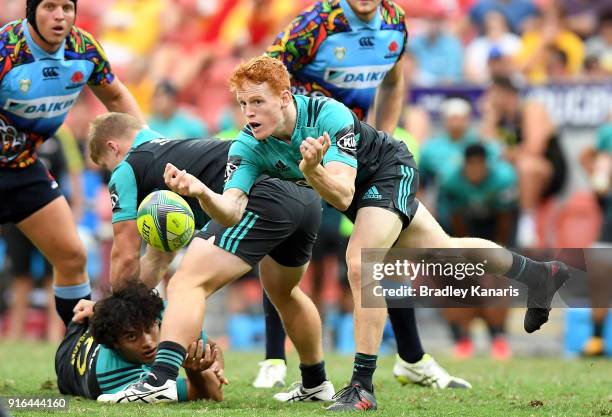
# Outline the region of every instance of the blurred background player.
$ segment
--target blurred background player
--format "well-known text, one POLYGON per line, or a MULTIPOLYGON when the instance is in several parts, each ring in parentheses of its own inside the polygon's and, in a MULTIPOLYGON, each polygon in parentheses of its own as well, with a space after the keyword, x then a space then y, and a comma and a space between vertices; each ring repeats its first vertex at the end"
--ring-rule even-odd
POLYGON ((90 297, 90 286, 85 266, 86 258, 85 250, 77 232, 71 211, 57 184, 37 156, 36 148, 57 131, 82 89, 88 85, 108 109, 130 113, 142 119, 139 109, 129 92, 114 76, 102 50, 93 37, 74 26, 77 5, 75 0, 28 0, 26 4, 26 19, 10 22, 0 29, 0 43, 3 49, 0 55, 0 134, 2 141, 0 164, 2 207, 0 214, 0 223, 14 223, 45 256, 54 268, 54 287, 56 308, 63 320, 70 316, 78 299, 90 297))
MULTIPOLYGON (((378 130, 389 132, 395 131, 402 109, 406 87, 403 70, 403 56, 408 37, 403 10, 392 1, 382 0, 363 2, 356 0, 337 0, 329 2, 318 2, 295 18, 277 37, 267 51, 270 56, 280 59, 286 66, 291 76, 292 91, 296 94, 333 97, 351 109, 360 120, 366 120, 370 111, 373 124, 378 130)), ((415 382, 424 385, 434 386, 438 383, 440 388, 465 386, 462 380, 453 378, 429 355, 422 348, 413 308, 389 309, 389 315, 397 342, 398 354, 393 373, 401 383, 415 382)), ((260 372, 265 373, 257 378, 258 385, 263 387, 275 385, 274 375, 282 374, 284 364, 276 361, 271 366, 265 361, 260 372), (270 366, 280 367, 278 372, 268 370, 270 366)), ((266 351, 279 352, 280 344, 275 349, 267 346, 266 351)), ((267 312, 265 317, 273 317, 274 312, 267 312)), ((276 327, 274 333, 279 333, 283 330, 276 327)))
MULTIPOLYGON (((595 246, 601 248, 608 248, 612 246, 612 113, 608 120, 597 129, 595 146, 585 150, 581 159, 583 166, 589 175, 590 181, 603 212, 603 220, 599 238, 595 246)), ((600 356, 604 354, 606 349, 604 338, 604 330, 609 309, 602 307, 607 305, 612 297, 612 288, 604 283, 611 281, 607 275, 609 259, 602 250, 594 249, 591 258, 594 278, 591 282, 591 294, 592 310, 591 314, 592 326, 592 334, 582 348, 582 354, 587 357, 600 356)))
POLYGON ((156 86, 154 94, 152 98, 152 114, 148 119, 148 123, 151 129, 156 131, 164 135, 164 137, 179 139, 188 138, 203 138, 208 136, 208 130, 205 124, 179 104, 179 90, 168 80, 163 80, 156 86))
MULTIPOLYGON (((25 336, 28 311, 31 300, 32 290, 37 286, 41 286, 48 296, 46 302, 47 313, 45 318, 47 323, 45 337, 48 341, 60 341, 64 331, 61 321, 55 312, 55 305, 52 286, 52 267, 24 234, 13 224, 3 224, 3 236, 6 242, 7 259, 12 277, 11 292, 13 296, 11 306, 8 313, 10 317, 8 339, 20 339, 25 336)), ((80 181, 80 176, 83 170, 83 162, 73 136, 68 129, 62 128, 54 136, 43 143, 38 149, 38 156, 58 182, 60 188, 70 204, 76 219, 80 217, 82 210, 83 198, 80 181)))
POLYGON ((529 247, 537 244, 535 212, 537 206, 548 198, 560 193, 566 181, 566 161, 561 150, 558 133, 545 107, 535 100, 521 98, 518 86, 509 77, 499 77, 494 79, 484 98, 481 133, 484 138, 497 140, 503 147, 503 157, 514 166, 518 174, 520 214, 517 233, 517 243, 523 247, 529 247))
MULTIPOLYGON (((439 192, 442 197, 438 200, 445 203, 449 219, 449 233, 456 237, 474 236, 493 241, 505 247, 515 247, 516 218, 518 210, 516 173, 511 165, 494 155, 488 155, 486 147, 480 143, 473 143, 465 148, 463 161, 452 164, 443 175, 439 192)), ((504 307, 488 308, 467 308, 445 309, 445 315, 449 321, 455 342, 454 355, 459 358, 466 358, 472 356, 474 350, 469 327, 474 318, 479 316, 483 318, 487 325, 491 339, 491 356, 496 359, 503 360, 509 359, 511 353, 509 344, 505 336, 505 323, 509 309, 504 307)))

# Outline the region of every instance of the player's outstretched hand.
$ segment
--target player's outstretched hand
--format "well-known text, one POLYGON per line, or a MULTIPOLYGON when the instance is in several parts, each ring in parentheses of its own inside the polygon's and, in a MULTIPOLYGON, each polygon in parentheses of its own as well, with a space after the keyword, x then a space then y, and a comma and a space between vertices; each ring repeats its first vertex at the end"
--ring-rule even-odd
POLYGON ((96 302, 89 300, 81 299, 76 305, 73 309, 74 315, 71 321, 82 323, 93 315, 93 308, 96 302))
POLYGON ((322 161, 325 154, 329 148, 331 143, 330 137, 328 133, 325 131, 323 135, 316 139, 310 137, 303 140, 300 146, 300 150, 303 158, 299 165, 299 169, 306 175, 315 170, 322 161))
POLYGON ((216 355, 214 355, 209 344, 204 345, 203 341, 200 339, 191 343, 188 349, 187 355, 183 363, 183 367, 188 370, 199 372, 209 369, 216 359, 216 355))
POLYGON ((164 177, 165 182, 169 189, 181 195, 192 197, 197 197, 203 193, 205 188, 204 184, 199 179, 188 173, 184 170, 180 170, 171 163, 167 163, 165 168, 164 177))
MULTIPOLYGON (((224 373, 224 369, 220 362, 218 360, 214 360, 216 361, 211 365, 210 369, 214 374, 218 380, 220 385, 227 385, 229 384, 229 380, 225 377, 224 373)), ((216 348, 214 351, 214 356, 217 357, 216 353, 219 351, 216 348)))

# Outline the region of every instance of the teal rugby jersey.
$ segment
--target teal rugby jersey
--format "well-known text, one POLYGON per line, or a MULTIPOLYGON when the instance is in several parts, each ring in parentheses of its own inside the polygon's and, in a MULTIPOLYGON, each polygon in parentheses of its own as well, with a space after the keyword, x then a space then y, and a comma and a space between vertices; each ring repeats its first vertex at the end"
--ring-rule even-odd
POLYGON ((259 175, 263 174, 295 182, 300 185, 308 186, 298 165, 302 158, 300 148, 302 141, 308 137, 318 138, 326 131, 330 136, 331 144, 322 161, 323 165, 332 162, 340 162, 357 169, 356 188, 365 183, 378 168, 386 154, 392 154, 394 149, 405 144, 390 137, 385 133, 377 131, 369 125, 358 120, 354 113, 341 103, 331 98, 294 95, 297 111, 296 124, 290 144, 272 136, 260 141, 255 138, 249 126, 245 126, 229 150, 225 189, 237 188, 248 194, 253 184, 259 175))

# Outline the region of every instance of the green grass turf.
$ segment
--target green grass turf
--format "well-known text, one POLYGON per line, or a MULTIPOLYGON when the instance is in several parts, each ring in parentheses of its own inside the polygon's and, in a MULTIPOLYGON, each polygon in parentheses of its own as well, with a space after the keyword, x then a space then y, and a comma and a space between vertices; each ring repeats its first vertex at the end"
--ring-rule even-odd
MULTIPOLYGON (((460 362, 438 358, 452 372, 469 380, 475 388, 471 390, 438 391, 416 386, 400 386, 391 376, 393 357, 385 357, 380 360, 376 376, 376 388, 379 410, 370 415, 391 416, 572 416, 612 416, 612 360, 568 360, 548 358, 516 358, 504 364, 481 358, 460 362)), ((221 416, 287 416, 298 417, 327 414, 320 403, 285 405, 274 401, 271 397, 273 390, 255 390, 250 385, 258 369, 257 364, 262 354, 229 352, 227 357, 227 374, 232 384, 226 388, 226 400, 221 403, 200 402, 196 403, 146 406, 142 405, 99 405, 93 401, 70 397, 69 412, 53 412, 11 411, 14 416, 26 416, 54 415, 88 417, 93 416, 196 416, 200 415, 221 416)), ((0 343, 0 395, 35 395, 48 396, 57 395, 53 361, 55 346, 35 343, 6 344, 0 343)), ((353 358, 328 354, 326 360, 328 375, 339 390, 349 376, 353 358)), ((297 357, 290 356, 288 382, 298 379, 297 357)))

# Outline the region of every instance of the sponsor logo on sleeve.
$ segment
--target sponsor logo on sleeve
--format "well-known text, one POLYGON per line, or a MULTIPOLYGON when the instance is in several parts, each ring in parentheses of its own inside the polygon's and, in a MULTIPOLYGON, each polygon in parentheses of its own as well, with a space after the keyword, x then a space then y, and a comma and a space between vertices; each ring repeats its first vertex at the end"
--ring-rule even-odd
POLYGON ((356 138, 353 129, 353 125, 350 125, 339 132, 336 136, 336 144, 340 152, 352 157, 355 158, 357 153, 356 150, 356 138))
POLYGON ((121 209, 119 202, 119 196, 116 189, 116 188, 114 184, 110 186, 110 195, 112 211, 114 213, 120 211, 121 209))
POLYGON ((233 176, 233 175, 240 165, 242 160, 243 159, 239 156, 230 156, 227 163, 225 173, 225 182, 230 181, 233 176))

